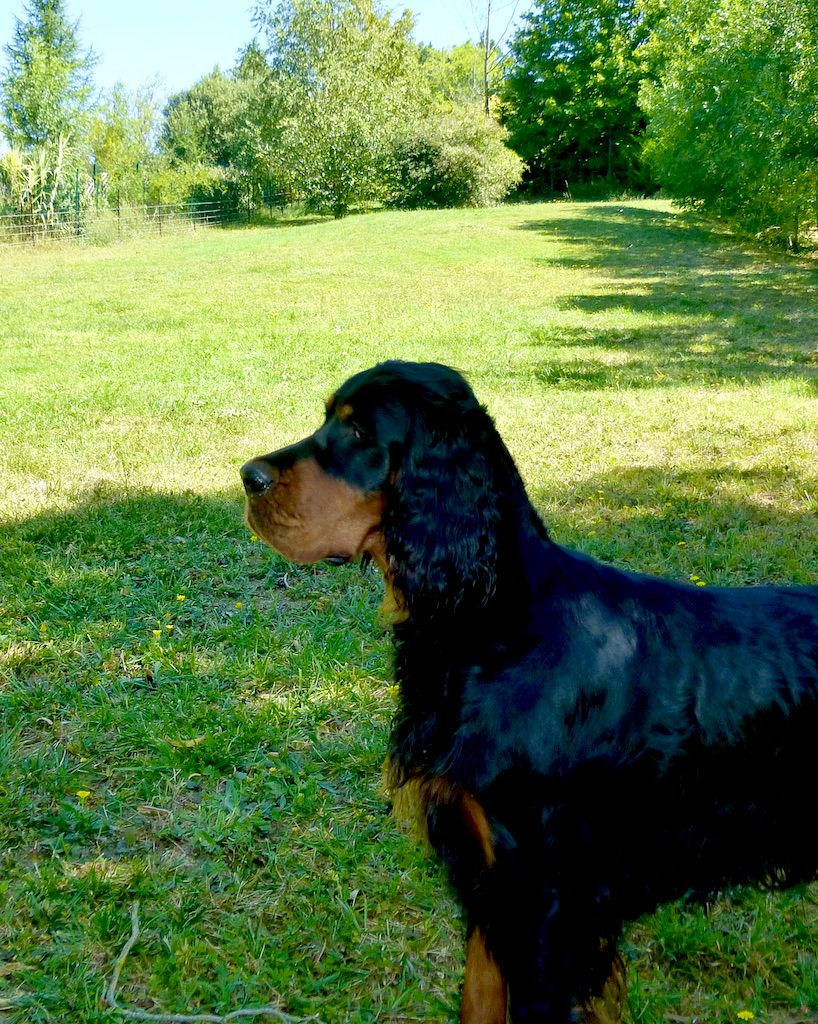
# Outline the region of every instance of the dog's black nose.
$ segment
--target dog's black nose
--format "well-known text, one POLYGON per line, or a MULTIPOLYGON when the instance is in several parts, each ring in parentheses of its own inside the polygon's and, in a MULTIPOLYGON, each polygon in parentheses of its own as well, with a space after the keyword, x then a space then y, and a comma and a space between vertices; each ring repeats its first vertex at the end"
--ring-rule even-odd
POLYGON ((279 472, 277 468, 260 459, 254 459, 241 466, 240 473, 247 494, 258 495, 264 492, 278 480, 279 472))

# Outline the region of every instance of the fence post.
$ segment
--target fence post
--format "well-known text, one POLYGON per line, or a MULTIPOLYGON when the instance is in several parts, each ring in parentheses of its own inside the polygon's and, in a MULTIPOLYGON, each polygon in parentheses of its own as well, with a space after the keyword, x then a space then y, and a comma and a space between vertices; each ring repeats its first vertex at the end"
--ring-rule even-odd
POLYGON ((77 237, 79 237, 81 233, 80 214, 80 203, 79 180, 79 171, 77 168, 75 178, 75 232, 77 237))

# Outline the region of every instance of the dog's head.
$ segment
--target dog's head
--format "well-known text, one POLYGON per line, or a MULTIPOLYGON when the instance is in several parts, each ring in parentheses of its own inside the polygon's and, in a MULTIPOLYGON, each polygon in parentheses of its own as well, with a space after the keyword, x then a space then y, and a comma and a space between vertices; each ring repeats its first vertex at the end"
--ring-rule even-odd
POLYGON ((255 533, 286 558, 299 562, 345 562, 366 554, 375 558, 399 596, 397 602, 407 608, 422 597, 433 604, 460 603, 468 594, 484 599, 493 591, 501 488, 497 483, 498 474, 514 473, 512 462, 492 422, 464 379, 454 370, 436 363, 407 363, 391 361, 354 375, 327 402, 325 421, 311 436, 289 447, 250 460, 240 469, 247 497, 247 520, 255 533))

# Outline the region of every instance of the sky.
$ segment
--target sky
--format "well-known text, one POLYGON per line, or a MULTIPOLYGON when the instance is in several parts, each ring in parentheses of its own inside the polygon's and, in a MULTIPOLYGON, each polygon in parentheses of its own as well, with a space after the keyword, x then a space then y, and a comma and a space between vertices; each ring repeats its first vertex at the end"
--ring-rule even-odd
MULTIPOLYGON (((120 80, 131 90, 158 78, 159 93, 169 94, 188 87, 217 65, 225 70, 233 66, 238 52, 254 35, 248 0, 66 0, 70 18, 80 20, 80 38, 85 47, 91 46, 100 58, 94 73, 97 86, 106 90, 120 80)), ((387 0, 387 6, 398 14, 407 7, 415 13, 415 38, 443 49, 480 36, 475 11, 484 10, 486 0, 387 0)), ((2 48, 10 41, 14 28, 14 18, 23 16, 26 0, 0 0, 0 68, 7 62, 2 48)), ((502 32, 513 10, 528 7, 528 3, 505 0, 493 0, 493 36, 502 32)))

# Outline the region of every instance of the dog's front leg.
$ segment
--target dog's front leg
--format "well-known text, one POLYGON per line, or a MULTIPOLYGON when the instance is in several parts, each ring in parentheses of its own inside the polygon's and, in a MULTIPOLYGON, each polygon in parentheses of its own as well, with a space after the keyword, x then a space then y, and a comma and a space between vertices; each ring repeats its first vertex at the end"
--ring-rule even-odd
POLYGON ((465 972, 461 1005, 461 1024, 506 1024, 507 1012, 507 987, 498 963, 487 947, 484 934, 477 926, 470 933, 467 944, 465 972))
MULTIPOLYGON (((594 902, 583 888, 544 886, 540 861, 527 862, 512 853, 506 858, 502 853, 483 879, 470 910, 471 919, 483 929, 471 933, 486 937, 485 950, 474 949, 475 968, 481 963, 496 964, 498 976, 507 987, 510 1024, 619 1024, 624 1004, 625 978, 623 966, 610 939, 599 935, 604 923, 594 917, 594 902)), ((486 1019, 504 1024, 501 1013, 486 1019)), ((554 868, 546 877, 565 877, 554 868)), ((482 1019, 475 1015, 474 1020, 482 1024, 482 1019)))
POLYGON ((626 969, 621 956, 614 954, 610 972, 596 992, 584 999, 579 1010, 579 1019, 582 1024, 619 1024, 626 1002, 626 969))

